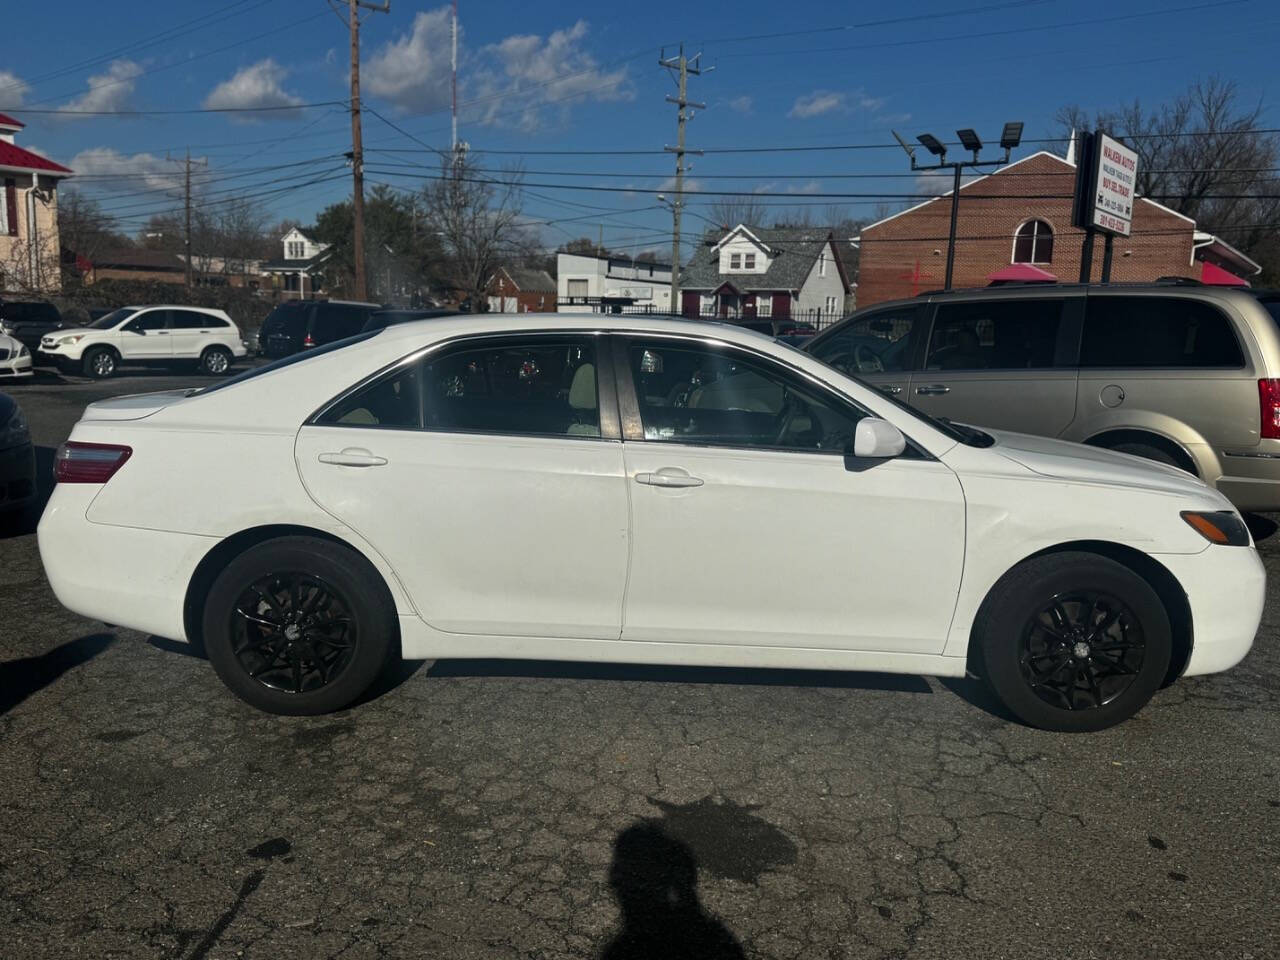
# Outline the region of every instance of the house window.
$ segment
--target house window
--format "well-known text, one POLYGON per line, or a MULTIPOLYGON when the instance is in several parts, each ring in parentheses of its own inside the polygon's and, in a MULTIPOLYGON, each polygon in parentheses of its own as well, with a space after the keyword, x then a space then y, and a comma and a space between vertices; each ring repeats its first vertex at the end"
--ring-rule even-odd
POLYGON ((1054 237, 1053 230, 1047 222, 1034 218, 1020 226, 1016 231, 1012 262, 1017 263, 1048 264, 1052 262, 1054 237))
POLYGON ((825 277, 827 272, 827 260, 824 252, 819 255, 819 277, 825 277))
POLYGON ((756 301, 756 316, 759 318, 770 318, 772 313, 772 295, 767 293, 757 294, 756 301))
POLYGON ((732 253, 730 256, 730 270, 737 270, 741 269, 741 253, 732 253))
POLYGON ((701 294, 699 297, 699 309, 700 315, 714 315, 716 307, 715 302, 715 296, 711 294, 701 294))
POLYGON ((829 314, 834 314, 836 310, 836 302, 837 298, 834 296, 827 296, 825 299, 825 312, 829 314))
POLYGON ((304 243, 300 241, 290 241, 287 245, 287 250, 286 255, 287 259, 304 259, 304 243))
POLYGON ((749 252, 744 255, 744 266, 746 270, 755 270, 756 256, 754 252, 749 252))

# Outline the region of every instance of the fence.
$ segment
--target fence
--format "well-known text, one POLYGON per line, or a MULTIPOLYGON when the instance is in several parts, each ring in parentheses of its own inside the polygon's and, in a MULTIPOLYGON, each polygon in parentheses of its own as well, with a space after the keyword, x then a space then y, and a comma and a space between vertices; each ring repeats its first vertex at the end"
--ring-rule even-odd
MULTIPOLYGON (((747 323, 753 324, 772 323, 776 335, 784 335, 788 328, 811 328, 820 331, 843 319, 847 315, 839 311, 832 312, 812 310, 792 310, 789 316, 756 317, 752 316, 730 316, 710 311, 700 312, 696 315, 684 314, 686 319, 742 324, 747 323)), ((643 305, 612 303, 599 298, 573 297, 558 299, 558 307, 561 312, 587 312, 617 315, 674 316, 671 312, 653 305, 643 305)))

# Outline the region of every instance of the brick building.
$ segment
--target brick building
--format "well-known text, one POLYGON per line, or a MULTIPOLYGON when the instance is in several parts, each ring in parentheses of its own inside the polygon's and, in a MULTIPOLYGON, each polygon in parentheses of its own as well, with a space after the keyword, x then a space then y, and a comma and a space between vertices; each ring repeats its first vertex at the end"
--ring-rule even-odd
POLYGON ((513 267, 499 267, 490 281, 487 290, 489 309, 494 312, 520 313, 557 311, 557 282, 544 270, 513 267))
MULTIPOLYGON (((961 185, 953 286, 959 288, 988 286, 991 276, 1015 264, 1031 265, 1066 283, 1079 280, 1083 231, 1070 226, 1076 166, 1051 152, 1039 152, 961 185)), ((944 286, 951 203, 951 192, 932 199, 875 223, 861 230, 858 307, 911 296, 944 286)), ((1195 221, 1153 201, 1140 197, 1134 207, 1131 237, 1115 237, 1111 278, 1115 282, 1142 282, 1175 275, 1219 283, 1256 274, 1261 267, 1219 239, 1197 230, 1195 221)), ((1102 235, 1095 242, 1092 277, 1101 280, 1102 235)))

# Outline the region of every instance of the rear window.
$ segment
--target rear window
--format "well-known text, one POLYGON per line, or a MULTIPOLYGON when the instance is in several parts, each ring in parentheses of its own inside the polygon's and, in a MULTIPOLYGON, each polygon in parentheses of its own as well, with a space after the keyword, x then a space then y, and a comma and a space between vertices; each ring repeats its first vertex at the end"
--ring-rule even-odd
POLYGON ((368 310, 357 306, 327 303, 319 303, 317 309, 311 332, 317 344, 351 336, 361 330, 368 316, 368 310))
POLYGON ((1081 358, 1081 367, 1146 368, 1190 368, 1203 367, 1238 368, 1244 365, 1243 353, 1228 318, 1211 304, 1190 298, 1090 296, 1087 303, 1081 358))
POLYGON ((302 304, 282 304, 273 309, 264 321, 261 330, 261 335, 265 337, 271 335, 300 336, 305 333, 306 315, 310 305, 302 304))

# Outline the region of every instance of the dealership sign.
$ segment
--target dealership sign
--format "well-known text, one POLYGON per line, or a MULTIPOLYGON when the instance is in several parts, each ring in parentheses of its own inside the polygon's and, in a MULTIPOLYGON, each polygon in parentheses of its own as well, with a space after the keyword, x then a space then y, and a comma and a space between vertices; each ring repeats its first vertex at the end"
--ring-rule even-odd
POLYGON ((1081 151, 1083 159, 1077 175, 1076 225, 1085 228, 1128 237, 1131 232, 1137 175, 1138 158, 1136 153, 1116 140, 1102 133, 1086 135, 1086 148, 1081 151))

